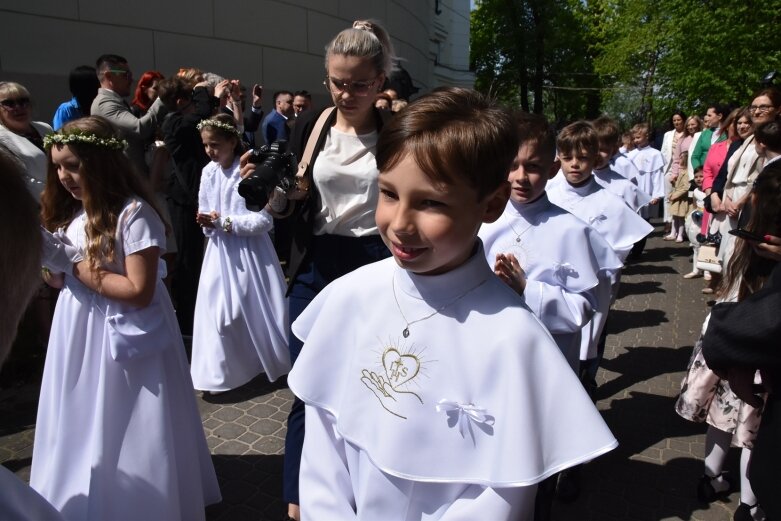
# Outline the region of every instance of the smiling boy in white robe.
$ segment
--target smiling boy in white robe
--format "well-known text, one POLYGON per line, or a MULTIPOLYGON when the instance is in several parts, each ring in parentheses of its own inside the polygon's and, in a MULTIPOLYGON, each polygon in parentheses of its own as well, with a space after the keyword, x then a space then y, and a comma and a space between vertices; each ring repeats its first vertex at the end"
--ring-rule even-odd
POLYGON ((617 444, 544 327, 523 303, 522 299, 491 272, 477 234, 480 224, 498 219, 509 196, 508 170, 519 148, 513 119, 474 91, 447 87, 416 100, 386 125, 377 144, 380 197, 376 214, 378 229, 394 258, 365 266, 327 286, 292 326, 305 345, 288 379, 291 388, 307 405, 306 433, 301 469, 301 519, 447 520, 452 519, 532 520, 536 484, 560 470, 591 459, 614 448, 617 444))
POLYGON ((624 265, 605 240, 592 228, 577 217, 550 202, 545 191, 548 180, 556 175, 560 164, 556 157, 555 137, 545 117, 521 112, 515 115, 519 133, 520 146, 508 177, 511 187, 510 199, 501 217, 493 223, 482 224, 479 236, 483 242, 489 265, 493 265, 498 276, 525 298, 526 303, 547 328, 576 373, 579 367, 581 329, 588 323, 598 305, 599 284, 609 284, 610 274, 621 269, 624 265))

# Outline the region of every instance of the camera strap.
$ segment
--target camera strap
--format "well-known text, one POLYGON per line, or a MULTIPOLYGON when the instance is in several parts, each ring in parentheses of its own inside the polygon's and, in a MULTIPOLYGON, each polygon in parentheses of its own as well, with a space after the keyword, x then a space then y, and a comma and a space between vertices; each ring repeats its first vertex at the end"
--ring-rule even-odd
POLYGON ((322 112, 318 118, 308 139, 305 147, 304 152, 298 165, 298 170, 295 176, 306 178, 305 184, 311 181, 312 174, 309 167, 313 157, 315 148, 324 127, 327 121, 337 107, 329 107, 322 112))

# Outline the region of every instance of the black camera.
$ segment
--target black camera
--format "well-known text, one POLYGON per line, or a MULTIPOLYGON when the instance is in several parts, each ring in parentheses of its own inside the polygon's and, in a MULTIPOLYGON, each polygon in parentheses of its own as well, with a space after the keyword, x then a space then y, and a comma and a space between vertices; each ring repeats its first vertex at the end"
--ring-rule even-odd
POLYGON ((291 152, 282 152, 286 147, 286 141, 276 141, 268 145, 264 145, 252 151, 249 161, 257 165, 253 174, 240 182, 238 186, 238 192, 245 200, 246 205, 250 209, 262 210, 267 204, 270 194, 278 187, 286 192, 295 186, 295 178, 298 166, 296 156, 291 152))

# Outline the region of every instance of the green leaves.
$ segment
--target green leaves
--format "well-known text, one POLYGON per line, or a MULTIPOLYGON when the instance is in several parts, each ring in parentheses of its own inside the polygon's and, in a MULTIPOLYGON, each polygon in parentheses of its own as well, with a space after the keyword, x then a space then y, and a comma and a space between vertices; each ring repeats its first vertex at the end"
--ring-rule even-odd
POLYGON ((478 90, 492 93, 507 103, 529 110, 542 111, 559 121, 593 116, 602 111, 627 123, 642 119, 666 120, 672 110, 679 108, 687 112, 703 112, 708 104, 716 102, 747 104, 766 72, 781 69, 781 10, 772 2, 711 0, 478 0, 472 15, 472 60, 478 90))

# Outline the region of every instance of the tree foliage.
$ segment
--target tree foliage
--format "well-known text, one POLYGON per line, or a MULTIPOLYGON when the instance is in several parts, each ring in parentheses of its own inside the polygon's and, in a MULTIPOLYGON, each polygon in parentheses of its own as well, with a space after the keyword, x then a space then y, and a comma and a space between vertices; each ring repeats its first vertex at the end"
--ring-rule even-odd
POLYGON ((481 0, 472 14, 472 64, 476 74, 476 88, 535 112, 543 111, 558 120, 592 116, 601 111, 628 123, 646 119, 666 120, 669 113, 677 108, 690 112, 703 112, 708 103, 723 102, 746 104, 767 72, 781 69, 781 10, 777 2, 707 0, 481 0))

